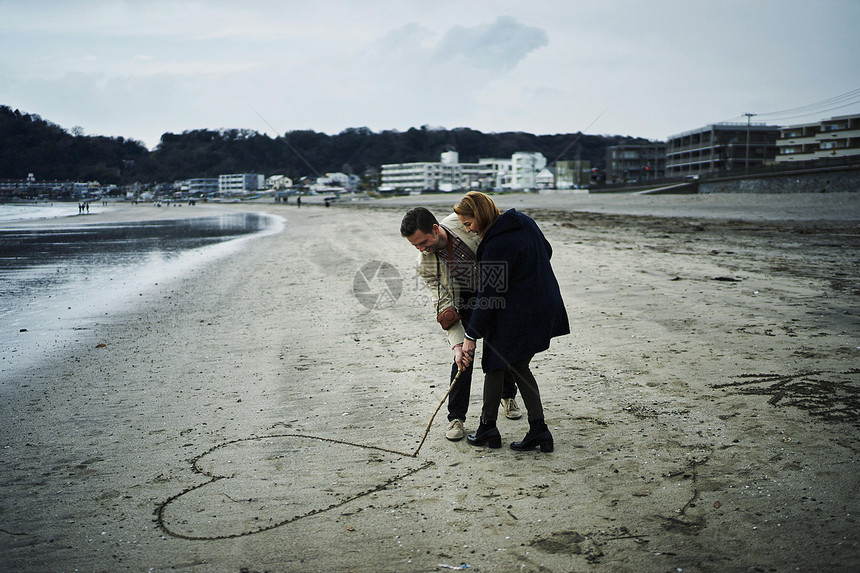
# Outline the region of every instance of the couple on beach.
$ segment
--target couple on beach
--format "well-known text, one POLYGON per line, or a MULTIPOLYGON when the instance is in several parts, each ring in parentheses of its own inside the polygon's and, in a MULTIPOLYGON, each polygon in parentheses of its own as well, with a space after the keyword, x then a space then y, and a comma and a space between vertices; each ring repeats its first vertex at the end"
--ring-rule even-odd
POLYGON ((504 403, 506 417, 521 417, 514 397, 518 387, 528 414, 529 429, 523 440, 511 443, 511 449, 522 451, 538 448, 545 453, 554 449, 553 438, 545 422, 538 385, 528 365, 534 355, 547 349, 552 338, 570 333, 568 319, 558 284, 550 264, 552 248, 534 221, 513 209, 501 213, 492 199, 481 192, 469 192, 440 223, 429 210, 420 206, 407 212, 401 222, 401 235, 420 251, 416 270, 431 290, 439 321, 455 354, 450 377, 453 383, 448 397, 449 423, 445 436, 452 441, 462 439, 469 400, 474 353, 477 339, 484 339, 481 363, 485 376, 481 417, 477 431, 467 437, 468 444, 501 448, 501 436, 496 424, 500 404, 504 403))

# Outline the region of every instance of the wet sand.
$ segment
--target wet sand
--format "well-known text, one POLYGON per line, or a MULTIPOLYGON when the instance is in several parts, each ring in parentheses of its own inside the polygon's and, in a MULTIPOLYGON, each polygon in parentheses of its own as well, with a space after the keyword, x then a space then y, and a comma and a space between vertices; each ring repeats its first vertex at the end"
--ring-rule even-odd
MULTIPOLYGON (((197 216, 157 220, 145 219, 163 210, 151 207, 140 207, 128 212, 141 220, 107 222, 112 216, 122 216, 117 210, 103 207, 104 211, 83 216, 57 216, 40 221, 23 220, 0 222, 0 300, 0 320, 9 335, 0 338, 0 379, 17 371, 24 372, 53 353, 62 354, 66 341, 88 327, 87 318, 111 315, 126 308, 130 299, 141 297, 164 278, 180 276, 240 248, 243 242, 231 240, 257 232, 280 232, 283 223, 279 218, 262 216, 258 213, 223 212, 219 210, 193 210, 197 216)), ((51 211, 62 212, 69 209, 54 207, 51 211)))
MULTIPOLYGON (((248 241, 240 252, 164 284, 121 314, 91 318, 75 343, 43 367, 2 382, 0 560, 13 571, 438 571, 465 563, 474 571, 850 571, 860 556, 857 458, 860 447, 859 205, 855 196, 747 197, 633 199, 626 209, 617 196, 580 198, 589 206, 563 204, 561 197, 499 196, 501 207, 517 206, 536 217, 554 248, 553 260, 574 331, 533 361, 557 449, 550 454, 478 449, 444 440, 444 406, 417 456, 413 455, 446 388, 450 354, 411 266, 415 251, 397 232, 403 211, 409 204, 437 204, 440 217, 450 198, 413 197, 367 205, 222 205, 212 209, 264 211, 287 218, 285 232, 248 241), (395 301, 393 282, 369 281, 375 260, 391 264, 402 279, 395 301), (692 208, 711 202, 704 215, 692 208)), ((501 419, 504 442, 522 438, 527 422, 501 419)), ((474 431, 480 406, 480 381, 476 381, 466 427, 474 431)), ((147 213, 125 206, 103 216, 121 220, 147 213)), ((192 210, 184 206, 159 213, 181 216, 192 210)))

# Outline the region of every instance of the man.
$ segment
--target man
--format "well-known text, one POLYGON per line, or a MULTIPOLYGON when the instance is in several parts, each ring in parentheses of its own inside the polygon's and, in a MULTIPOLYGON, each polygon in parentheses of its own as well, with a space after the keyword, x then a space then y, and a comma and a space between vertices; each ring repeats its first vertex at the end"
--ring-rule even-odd
MULTIPOLYGON (((473 233, 468 233, 455 213, 448 216, 440 224, 432 213, 424 207, 418 207, 407 212, 401 221, 401 235, 420 251, 417 262, 417 272, 431 290, 436 315, 449 307, 454 307, 462 318, 446 329, 447 338, 454 352, 454 362, 450 373, 452 382, 460 368, 458 364, 468 363, 448 396, 448 415, 449 425, 445 434, 447 439, 454 441, 462 439, 471 389, 472 363, 463 359, 464 324, 469 322, 479 282, 476 254, 480 239, 473 233)), ((522 414, 516 402, 516 385, 512 377, 505 378, 502 401, 506 417, 512 419, 520 418, 522 414)))

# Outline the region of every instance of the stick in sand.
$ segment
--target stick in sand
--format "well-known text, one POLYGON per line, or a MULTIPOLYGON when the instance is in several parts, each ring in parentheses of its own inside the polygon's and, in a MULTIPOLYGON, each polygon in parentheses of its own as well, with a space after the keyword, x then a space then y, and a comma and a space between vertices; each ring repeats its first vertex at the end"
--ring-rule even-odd
POLYGON ((452 381, 448 389, 431 417, 420 443, 412 455, 412 457, 416 457, 429 432, 436 415, 447 398, 463 370, 459 370, 452 381))

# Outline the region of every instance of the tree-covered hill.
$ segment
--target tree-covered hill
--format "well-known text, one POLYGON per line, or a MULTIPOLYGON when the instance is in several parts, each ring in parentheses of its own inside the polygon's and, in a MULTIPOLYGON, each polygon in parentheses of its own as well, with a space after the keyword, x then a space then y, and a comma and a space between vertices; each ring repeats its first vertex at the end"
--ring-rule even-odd
POLYGON ((625 142, 645 142, 639 137, 574 134, 538 135, 520 132, 486 133, 467 128, 446 129, 412 128, 406 131, 384 131, 376 133, 364 127, 347 129, 334 136, 309 130, 291 131, 275 138, 248 129, 194 130, 179 134, 165 133, 156 148, 149 152, 141 142, 121 137, 75 135, 39 116, 0 106, 0 179, 22 179, 32 172, 38 180, 98 181, 103 184, 169 182, 198 177, 214 177, 226 173, 250 172, 287 175, 295 180, 337 171, 359 174, 379 169, 382 164, 439 160, 441 152, 457 150, 461 162, 476 162, 480 158, 509 158, 516 151, 537 151, 543 153, 549 162, 580 158, 598 166, 603 164, 606 147, 625 142))
POLYGON ((127 176, 132 177, 137 162, 147 160, 149 152, 142 143, 120 137, 88 136, 72 135, 61 127, 43 119, 39 115, 22 113, 5 106, 0 106, 0 179, 24 179, 31 172, 40 180, 100 181, 106 183, 118 183, 127 176))

